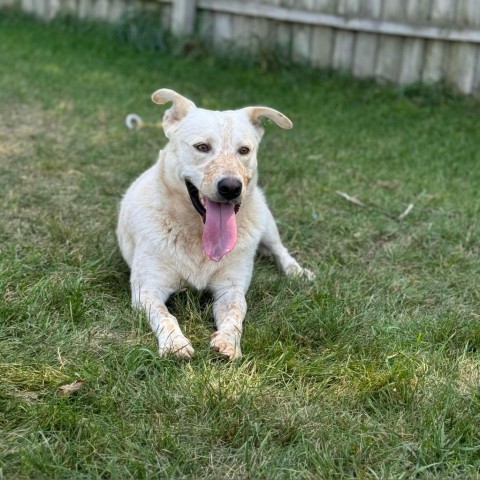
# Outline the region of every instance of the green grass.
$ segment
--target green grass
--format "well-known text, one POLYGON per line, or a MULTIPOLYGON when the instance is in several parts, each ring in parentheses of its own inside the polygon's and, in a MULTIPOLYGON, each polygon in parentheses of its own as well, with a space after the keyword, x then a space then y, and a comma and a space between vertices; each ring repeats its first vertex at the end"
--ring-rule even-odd
POLYGON ((480 244, 480 104, 436 88, 393 89, 303 68, 263 71, 245 61, 134 48, 106 28, 62 23, 47 25, 3 13, 0 19, 0 202, 0 478, 49 478, 370 479, 472 479, 480 477, 480 244), (166 139, 155 125, 164 110, 150 102, 150 94, 159 87, 172 87, 206 108, 225 109, 263 103, 283 111, 294 121, 295 129, 287 132, 268 126, 260 156, 260 176, 286 245, 319 276, 314 284, 285 280, 267 260, 259 258, 248 297, 249 308, 243 338, 244 360, 233 365, 222 361, 207 347, 213 327, 210 302, 199 293, 185 290, 174 297, 170 306, 197 351, 191 363, 157 357, 155 339, 143 317, 130 309, 128 271, 118 252, 114 232, 118 200, 131 181, 151 164, 166 139), (141 115, 151 125, 132 133, 123 126, 124 116, 132 111, 141 115), (84 379, 83 388, 68 397, 57 396, 58 386, 84 379), (334 192, 343 191, 364 201, 364 208, 347 201, 334 192), (411 202, 415 207, 403 220, 397 218, 411 202))

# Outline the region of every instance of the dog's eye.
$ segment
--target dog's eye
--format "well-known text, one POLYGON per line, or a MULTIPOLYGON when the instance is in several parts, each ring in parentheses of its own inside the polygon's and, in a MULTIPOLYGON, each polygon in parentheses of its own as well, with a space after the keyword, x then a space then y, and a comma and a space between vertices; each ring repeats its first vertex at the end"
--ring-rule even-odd
POLYGON ((211 149, 211 146, 205 143, 200 143, 195 145, 194 144, 194 148, 199 151, 204 153, 208 153, 211 149))
POLYGON ((243 146, 239 148, 238 153, 241 155, 246 155, 250 152, 250 148, 246 147, 247 146, 243 146))

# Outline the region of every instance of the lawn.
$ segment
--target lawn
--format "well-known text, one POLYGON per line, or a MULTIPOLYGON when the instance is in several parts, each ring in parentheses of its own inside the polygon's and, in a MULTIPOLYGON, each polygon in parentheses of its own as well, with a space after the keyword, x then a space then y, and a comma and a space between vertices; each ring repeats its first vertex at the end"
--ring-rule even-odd
POLYGON ((437 88, 396 89, 302 68, 263 69, 244 58, 215 58, 198 47, 186 55, 136 46, 121 40, 112 28, 58 22, 49 26, 3 12, 0 17, 0 406, 0 479, 172 478, 209 479, 474 479, 480 477, 480 103, 437 88), (242 342, 243 360, 228 364, 208 349, 213 323, 210 299, 189 289, 176 294, 169 305, 197 351, 190 363, 157 356, 156 341, 143 316, 130 310, 128 271, 120 256, 114 234, 119 198, 135 177, 153 163, 166 138, 158 126, 164 109, 150 102, 150 94, 159 87, 173 88, 207 109, 228 109, 262 103, 284 112, 295 124, 290 132, 268 125, 260 153, 260 177, 285 242, 299 260, 318 274, 314 284, 284 279, 268 260, 258 259, 247 300, 249 305, 242 342), (142 115, 147 125, 131 132, 122 123, 131 111, 142 115), (59 387, 82 379, 79 391, 61 396, 59 387), (344 192, 362 203, 355 203, 337 192, 344 192))

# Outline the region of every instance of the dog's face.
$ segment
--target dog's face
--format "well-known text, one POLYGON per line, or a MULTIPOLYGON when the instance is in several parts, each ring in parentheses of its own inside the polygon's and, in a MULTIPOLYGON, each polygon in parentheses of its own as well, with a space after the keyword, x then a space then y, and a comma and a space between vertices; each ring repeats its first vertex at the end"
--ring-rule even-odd
POLYGON ((162 89, 155 92, 152 97, 154 102, 160 104, 173 101, 172 107, 164 113, 163 128, 178 162, 178 174, 184 182, 193 205, 205 222, 205 235, 214 239, 216 253, 211 253, 205 248, 211 259, 218 260, 232 249, 236 241, 236 229, 235 216, 248 192, 256 183, 257 159, 257 150, 264 131, 261 126, 261 118, 269 118, 282 128, 292 128, 292 123, 288 118, 278 111, 265 107, 249 107, 233 111, 213 111, 197 108, 194 103, 171 90, 162 89), (217 246, 219 237, 225 245, 217 246))

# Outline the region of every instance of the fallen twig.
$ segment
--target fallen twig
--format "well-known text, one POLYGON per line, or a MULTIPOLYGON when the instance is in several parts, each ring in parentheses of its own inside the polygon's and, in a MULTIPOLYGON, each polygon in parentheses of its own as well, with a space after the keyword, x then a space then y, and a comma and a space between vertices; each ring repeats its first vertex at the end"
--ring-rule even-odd
POLYGON ((405 210, 398 216, 398 220, 401 220, 407 216, 412 210, 414 206, 414 204, 412 203, 410 204, 409 204, 405 210))
POLYGON ((337 194, 348 201, 356 205, 364 207, 366 205, 365 204, 355 197, 351 196, 348 194, 344 192, 340 191, 336 191, 336 195, 337 194))

